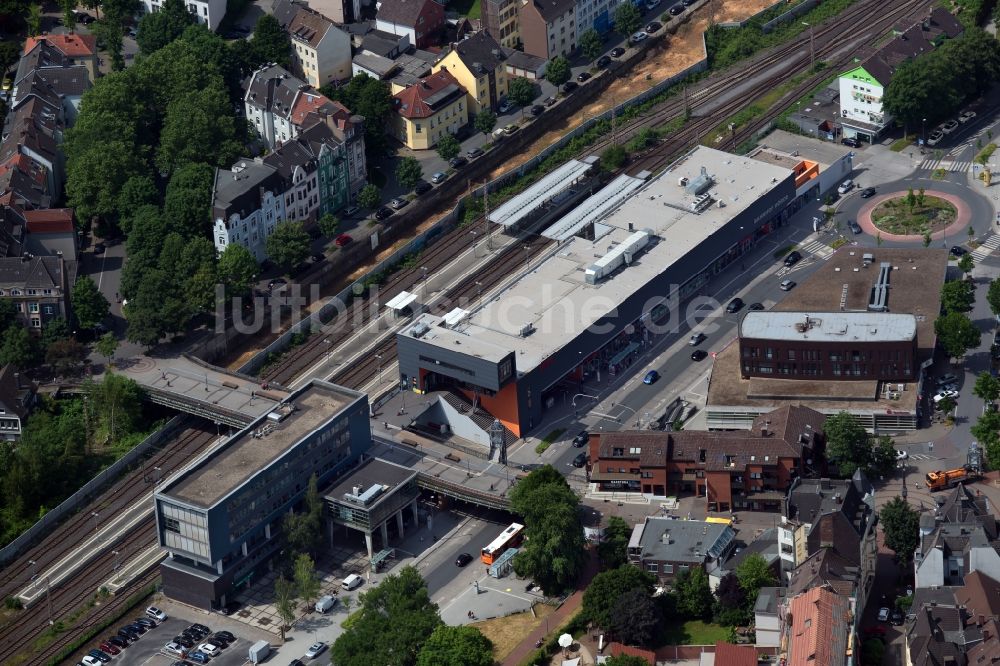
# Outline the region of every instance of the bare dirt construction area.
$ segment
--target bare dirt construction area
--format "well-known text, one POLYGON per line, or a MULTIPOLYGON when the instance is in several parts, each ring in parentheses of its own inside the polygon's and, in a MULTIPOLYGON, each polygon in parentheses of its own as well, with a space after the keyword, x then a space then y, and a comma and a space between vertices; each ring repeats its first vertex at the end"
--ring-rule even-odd
POLYGON ((668 36, 660 45, 647 50, 645 59, 609 86, 598 100, 586 106, 574 115, 562 120, 550 131, 540 137, 520 155, 513 158, 493 172, 492 178, 498 177, 510 169, 525 162, 542 150, 556 142, 566 133, 589 119, 630 98, 689 67, 704 57, 703 34, 711 24, 742 20, 759 12, 774 4, 774 0, 715 0, 692 14, 673 36, 668 36))

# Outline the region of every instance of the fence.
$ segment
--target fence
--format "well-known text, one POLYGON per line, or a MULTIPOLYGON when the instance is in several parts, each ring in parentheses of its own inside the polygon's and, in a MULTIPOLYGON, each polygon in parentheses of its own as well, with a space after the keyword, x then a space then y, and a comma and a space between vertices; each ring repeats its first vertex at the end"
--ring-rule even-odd
POLYGON ((0 550, 0 565, 4 564, 20 554, 22 550, 31 545, 44 533, 48 531, 76 509, 78 505, 92 497, 107 484, 120 478, 127 468, 144 456, 149 450, 171 436, 181 425, 186 416, 176 416, 163 427, 151 434, 120 459, 98 474, 72 495, 46 514, 30 528, 0 550))
POLYGON ((764 34, 771 32, 779 25, 786 23, 810 11, 819 4, 820 0, 805 0, 805 1, 763 25, 761 29, 764 34))

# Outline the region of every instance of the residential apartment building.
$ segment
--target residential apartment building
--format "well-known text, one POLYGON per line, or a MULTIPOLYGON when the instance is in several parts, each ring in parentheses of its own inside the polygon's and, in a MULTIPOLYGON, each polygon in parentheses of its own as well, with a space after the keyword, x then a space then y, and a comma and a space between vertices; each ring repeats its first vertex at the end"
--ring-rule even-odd
POLYGON ((518 17, 520 36, 524 51, 531 55, 548 60, 558 56, 567 56, 576 49, 578 34, 576 20, 576 0, 528 0, 520 4, 518 17))
MULTIPOLYGON (((58 66, 81 66, 85 68, 92 83, 98 77, 97 39, 95 35, 74 33, 64 34, 54 34, 44 33, 36 37, 28 37, 22 50, 22 55, 27 56, 33 52, 39 44, 44 44, 58 52, 62 57, 62 61, 58 66)), ((49 66, 36 62, 32 69, 49 66)))
MULTIPOLYGON (((740 321, 738 330, 742 378, 759 377, 784 379, 847 380, 913 381, 918 373, 917 320, 913 314, 881 312, 814 312, 749 311, 740 321)), ((886 262, 879 268, 886 275, 884 291, 888 291, 889 276, 893 270, 892 265, 886 262)))
POLYGON ((817 587, 797 595, 788 604, 790 620, 786 628, 788 649, 787 666, 849 666, 855 663, 851 656, 852 634, 852 617, 847 599, 827 587, 817 587))
POLYGON ((0 258, 0 298, 11 301, 19 322, 33 330, 39 332, 51 321, 58 318, 67 319, 69 312, 67 270, 63 258, 58 256, 34 256, 27 253, 20 257, 12 257, 0 258))
POLYGON ((932 50, 944 40, 957 37, 964 31, 962 25, 945 9, 936 6, 928 15, 905 30, 897 33, 896 37, 882 46, 874 53, 863 60, 856 66, 840 75, 838 84, 840 93, 840 118, 844 137, 857 137, 873 142, 892 123, 893 117, 885 112, 882 102, 885 90, 900 66, 932 50))
POLYGON ((236 590, 253 583, 272 569, 272 559, 285 547, 281 521, 304 497, 311 477, 316 476, 320 490, 346 473, 371 445, 367 395, 315 379, 292 394, 271 413, 266 414, 161 485, 153 495, 159 545, 169 553, 161 568, 164 593, 171 598, 205 610, 223 608, 236 590))
MULTIPOLYGON (((226 0, 185 0, 186 7, 199 24, 206 25, 211 32, 217 30, 226 14, 227 4, 226 0)), ((162 0, 142 0, 143 7, 146 13, 155 13, 161 10, 163 4, 162 0)))
POLYGON ((483 19, 483 26, 486 32, 492 36, 500 45, 506 48, 518 48, 520 44, 519 19, 519 7, 522 0, 482 0, 481 12, 483 19))
POLYGON ((778 511, 791 483, 809 470, 803 460, 818 457, 823 448, 822 425, 826 417, 811 409, 803 407, 784 407, 757 418, 750 431, 635 431, 607 432, 590 436, 590 479, 602 491, 635 492, 657 497, 688 493, 705 498, 707 511, 764 510, 778 511))
POLYGON ((960 483, 933 512, 921 514, 920 537, 913 561, 916 588, 922 588, 963 585, 969 574, 980 572, 1000 581, 1000 541, 998 537, 998 521, 992 513, 987 498, 978 493, 974 493, 960 483))
POLYGON ((10 364, 0 367, 0 442, 16 442, 22 435, 24 422, 34 402, 34 387, 30 381, 22 378, 18 368, 10 364))
POLYGON ((65 208, 27 210, 22 212, 27 232, 24 236, 24 250, 33 255, 47 255, 60 256, 67 262, 77 262, 79 247, 78 236, 73 209, 65 208))
POLYGON ((468 123, 468 104, 465 90, 448 71, 442 70, 397 93, 392 100, 395 112, 392 122, 392 135, 410 149, 421 150, 433 148, 441 137, 447 134, 455 134, 460 128, 468 123))
POLYGON ((278 0, 273 9, 274 16, 289 35, 292 45, 292 63, 295 73, 315 88, 325 85, 346 81, 352 76, 352 52, 350 35, 336 25, 329 19, 301 2, 290 0, 278 0))
POLYGON ((506 71, 505 63, 507 58, 503 47, 486 32, 478 32, 457 43, 451 45, 450 50, 434 65, 433 72, 447 70, 467 92, 469 114, 473 116, 483 110, 497 110, 500 100, 506 96, 509 77, 506 71))
POLYGON ((971 666, 990 666, 1000 663, 1000 581, 981 572, 975 572, 966 576, 961 586, 922 588, 915 590, 905 632, 905 650, 902 663, 906 666, 938 666, 944 664, 967 664, 971 666))
POLYGON ((246 247, 259 262, 267 258, 265 239, 272 234, 277 224, 287 219, 285 204, 286 182, 275 167, 264 164, 260 158, 245 158, 234 164, 231 169, 217 168, 213 188, 212 218, 213 222, 213 237, 216 250, 221 254, 231 243, 238 243, 246 247))
POLYGON ((578 36, 590 29, 593 29, 602 34, 606 33, 613 29, 614 13, 620 3, 631 0, 577 0, 575 7, 575 16, 578 36))
POLYGON ((642 524, 635 525, 627 547, 628 562, 656 576, 661 583, 669 583, 680 573, 689 571, 693 568, 701 568, 706 571, 723 559, 735 548, 735 532, 730 525, 710 522, 676 520, 671 518, 647 516, 642 524))
POLYGON ((442 41, 446 24, 444 6, 435 0, 377 0, 376 5, 377 9, 375 25, 377 30, 401 36, 407 36, 411 44, 420 49, 439 45, 442 41))

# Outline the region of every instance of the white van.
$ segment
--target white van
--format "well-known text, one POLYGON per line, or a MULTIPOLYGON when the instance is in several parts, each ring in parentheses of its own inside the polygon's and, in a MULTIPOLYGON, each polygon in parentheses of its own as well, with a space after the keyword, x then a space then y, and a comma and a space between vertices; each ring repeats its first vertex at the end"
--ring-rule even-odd
POLYGON ((335 598, 331 596, 322 596, 315 604, 315 610, 319 613, 325 613, 335 606, 336 602, 335 598))
POLYGON ((349 574, 342 582, 343 589, 350 591, 360 587, 364 583, 364 579, 358 575, 354 574, 349 574))

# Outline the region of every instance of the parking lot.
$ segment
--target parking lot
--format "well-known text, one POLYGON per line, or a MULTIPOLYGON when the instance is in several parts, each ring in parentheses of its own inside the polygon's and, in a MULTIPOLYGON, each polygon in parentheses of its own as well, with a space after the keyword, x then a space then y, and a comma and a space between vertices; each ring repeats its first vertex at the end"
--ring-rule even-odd
MULTIPOLYGON (((179 659, 161 653, 161 649, 176 636, 191 625, 191 622, 173 617, 169 618, 144 634, 138 640, 112 659, 110 664, 124 666, 138 666, 142 665, 159 666, 169 666, 179 659)), ((209 660, 210 666, 236 666, 247 661, 248 649, 252 642, 236 634, 237 640, 232 643, 217 656, 209 660)), ((105 631, 100 640, 96 639, 87 648, 92 649, 106 637, 115 633, 119 627, 129 623, 127 618, 105 631)), ((204 619, 199 621, 214 630, 218 629, 204 619)))

